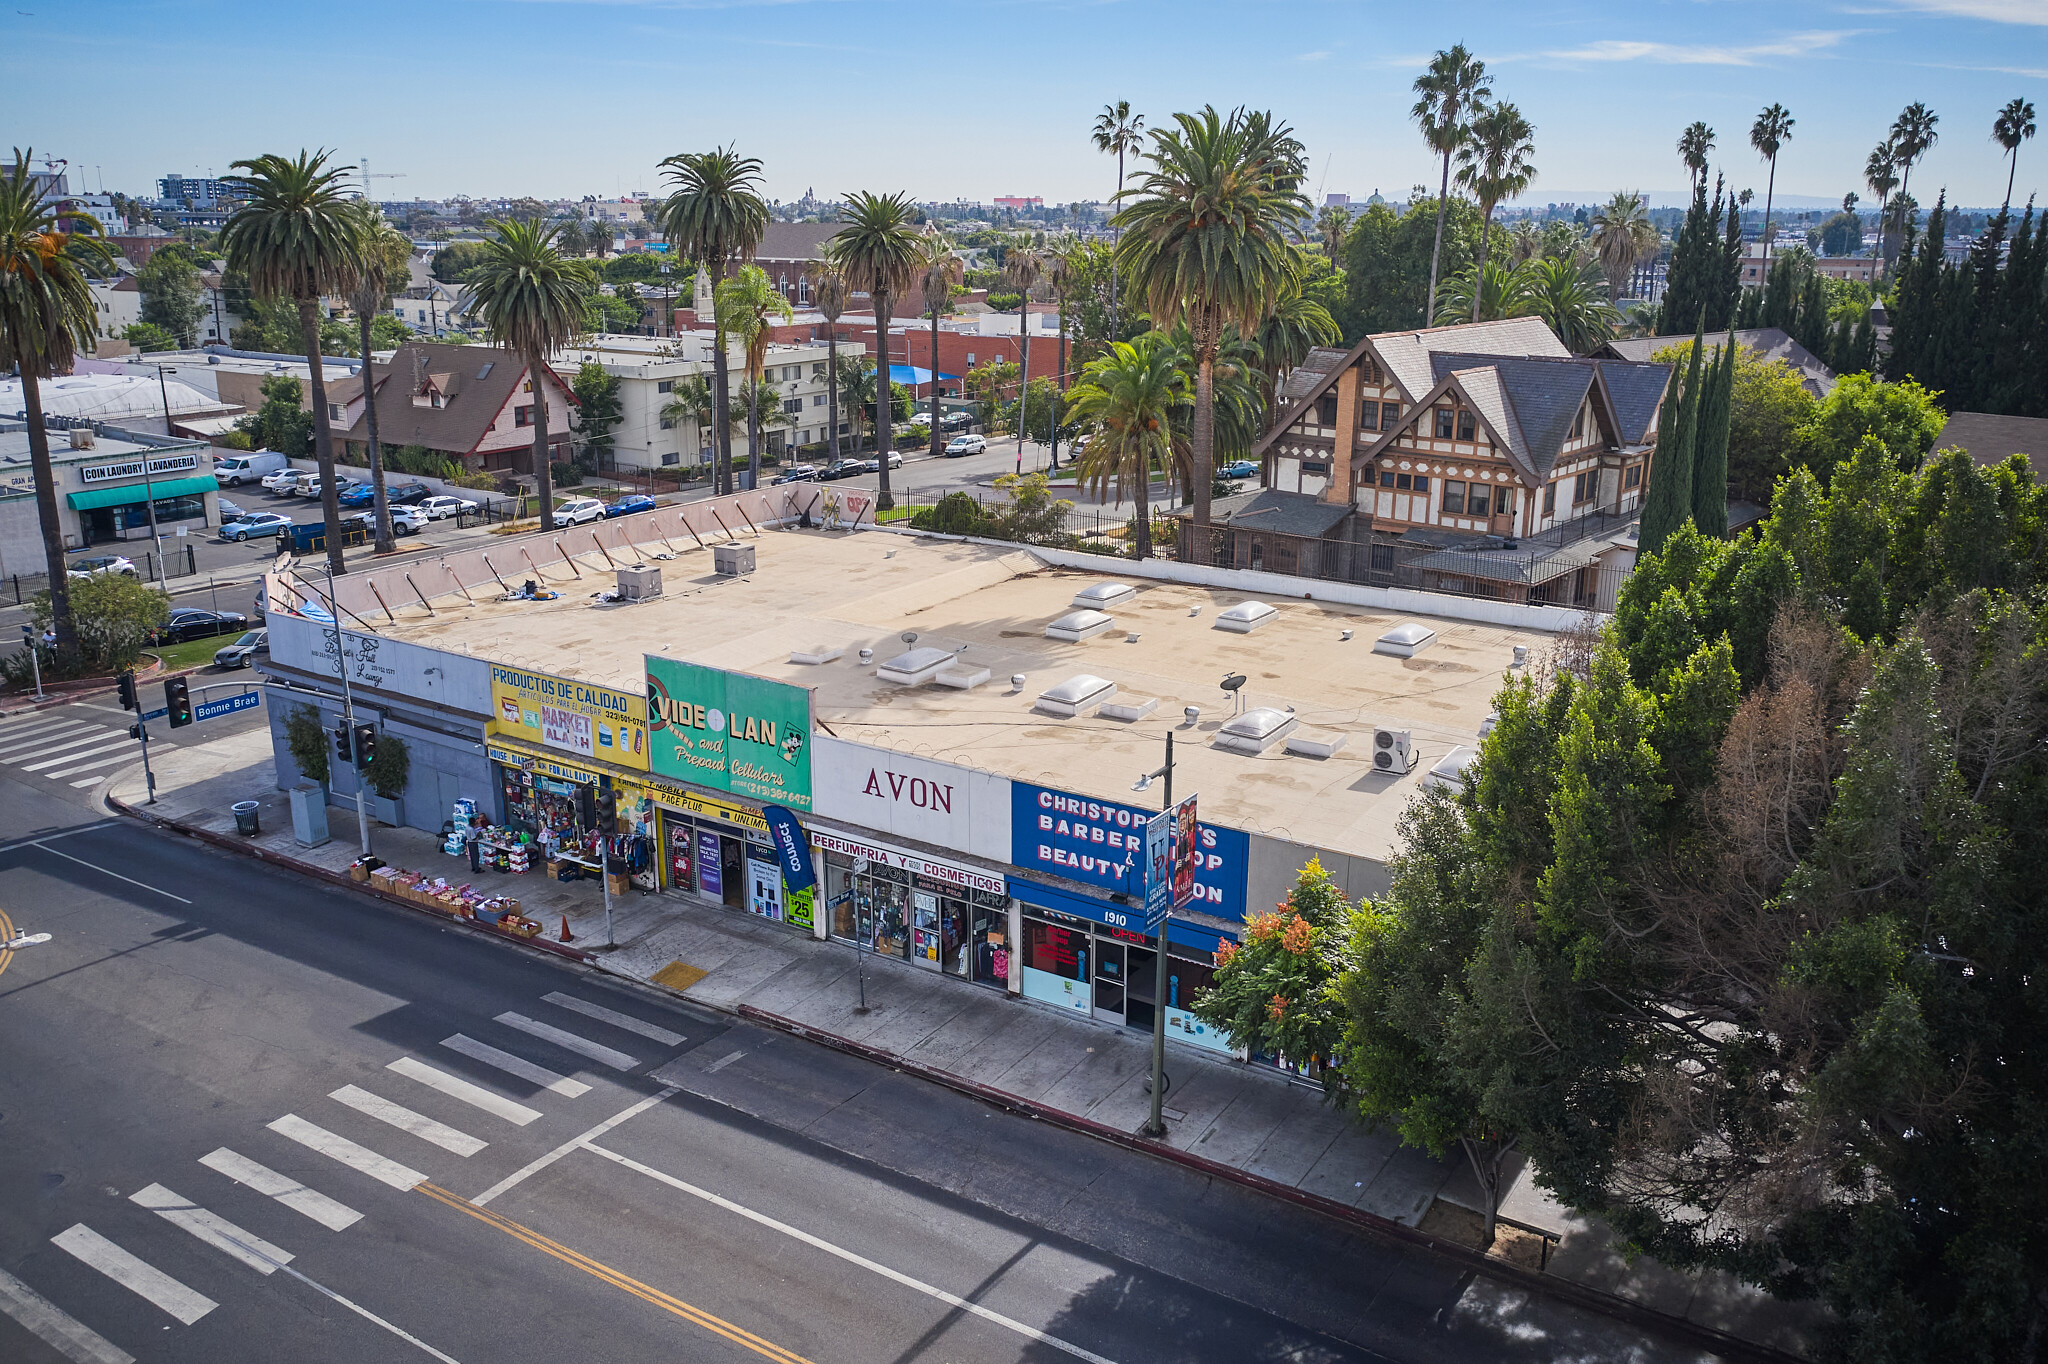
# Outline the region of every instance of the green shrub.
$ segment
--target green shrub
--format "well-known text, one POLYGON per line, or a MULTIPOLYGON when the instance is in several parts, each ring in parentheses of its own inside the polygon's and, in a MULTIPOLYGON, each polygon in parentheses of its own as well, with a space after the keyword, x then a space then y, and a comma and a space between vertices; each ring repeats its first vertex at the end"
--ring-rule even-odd
POLYGON ((580 486, 584 480, 583 471, 576 464, 557 461, 551 461, 549 466, 551 478, 554 486, 560 488, 580 486))
POLYGON ((912 526, 917 529, 957 535, 977 535, 987 533, 981 509, 973 496, 963 491, 955 491, 945 495, 938 503, 917 513, 911 519, 912 526))
MULTIPOLYGON (((80 667, 76 676, 116 672, 133 666, 147 643, 149 631, 168 622, 169 599, 163 592, 139 579, 119 574, 99 574, 69 582, 69 602, 79 643, 80 667)), ((36 595, 30 610, 36 636, 51 628, 52 614, 48 591, 36 595)))
POLYGON ((300 705, 288 712, 285 723, 287 747, 299 769, 309 780, 324 784, 329 780, 329 736, 320 719, 319 712, 310 705, 300 705))
POLYGON ((409 748, 402 739, 386 731, 378 734, 375 755, 367 770, 368 783, 382 798, 393 799, 403 794, 409 779, 409 748))

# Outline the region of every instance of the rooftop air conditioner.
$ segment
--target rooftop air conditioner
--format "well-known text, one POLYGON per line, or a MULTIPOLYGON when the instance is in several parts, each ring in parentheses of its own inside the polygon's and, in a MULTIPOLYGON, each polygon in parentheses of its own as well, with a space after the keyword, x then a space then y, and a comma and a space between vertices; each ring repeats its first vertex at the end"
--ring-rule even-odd
POLYGON ((1405 774, 1415 768, 1420 756, 1414 745, 1411 731, 1375 728, 1373 740, 1372 760, 1375 771, 1393 774, 1405 774))

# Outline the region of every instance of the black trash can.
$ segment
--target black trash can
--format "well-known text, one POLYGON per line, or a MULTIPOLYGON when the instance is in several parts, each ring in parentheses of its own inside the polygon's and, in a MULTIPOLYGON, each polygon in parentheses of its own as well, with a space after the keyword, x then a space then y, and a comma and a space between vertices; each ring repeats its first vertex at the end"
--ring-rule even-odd
POLYGON ((253 836, 259 833, 259 806, 257 801, 245 801, 236 803, 232 807, 238 833, 245 836, 253 836))

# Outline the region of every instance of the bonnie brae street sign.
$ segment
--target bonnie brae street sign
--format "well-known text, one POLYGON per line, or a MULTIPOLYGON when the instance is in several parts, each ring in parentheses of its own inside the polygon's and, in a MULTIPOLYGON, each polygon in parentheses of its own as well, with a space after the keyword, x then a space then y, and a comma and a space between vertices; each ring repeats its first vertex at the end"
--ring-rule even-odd
POLYGON ((726 791, 808 813, 813 809, 810 744, 812 696, 807 688, 650 655, 646 657, 647 715, 652 772, 699 786, 726 791))

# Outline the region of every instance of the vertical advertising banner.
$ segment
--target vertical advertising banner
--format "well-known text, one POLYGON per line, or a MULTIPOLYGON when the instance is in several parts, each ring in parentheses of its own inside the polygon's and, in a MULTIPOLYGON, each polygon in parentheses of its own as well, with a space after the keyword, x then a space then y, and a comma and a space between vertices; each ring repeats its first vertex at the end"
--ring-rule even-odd
POLYGON ((692 784, 730 792, 807 813, 814 809, 811 769, 811 695, 808 688, 651 655, 646 657, 647 683, 646 702, 651 771, 692 784))
POLYGON ((1198 847, 1197 796, 1191 795, 1177 805, 1172 812, 1170 867, 1171 871, 1171 902, 1174 909, 1186 909, 1195 898, 1195 875, 1206 863, 1198 847))

